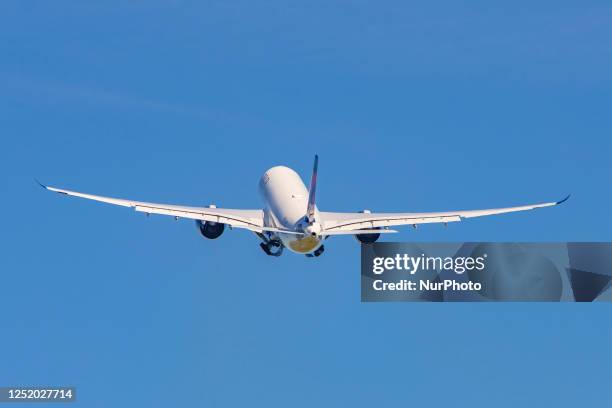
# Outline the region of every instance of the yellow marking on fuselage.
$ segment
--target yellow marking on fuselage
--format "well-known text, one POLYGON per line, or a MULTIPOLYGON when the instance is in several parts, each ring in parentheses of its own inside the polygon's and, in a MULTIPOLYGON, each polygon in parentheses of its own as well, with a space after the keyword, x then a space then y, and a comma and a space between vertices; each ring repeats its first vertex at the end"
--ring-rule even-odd
POLYGON ((320 243, 319 239, 315 237, 311 236, 307 236, 307 237, 297 240, 289 242, 289 245, 291 249, 297 252, 304 253, 308 253, 314 250, 320 243))

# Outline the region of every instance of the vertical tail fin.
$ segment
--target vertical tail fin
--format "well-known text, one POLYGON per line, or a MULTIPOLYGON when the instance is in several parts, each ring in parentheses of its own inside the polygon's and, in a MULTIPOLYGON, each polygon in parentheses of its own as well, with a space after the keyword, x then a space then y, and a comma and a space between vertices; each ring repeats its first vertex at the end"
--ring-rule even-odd
POLYGON ((314 222, 316 199, 317 174, 318 172, 318 155, 315 155, 313 170, 310 183, 309 195, 308 200, 307 212, 308 222, 314 222))

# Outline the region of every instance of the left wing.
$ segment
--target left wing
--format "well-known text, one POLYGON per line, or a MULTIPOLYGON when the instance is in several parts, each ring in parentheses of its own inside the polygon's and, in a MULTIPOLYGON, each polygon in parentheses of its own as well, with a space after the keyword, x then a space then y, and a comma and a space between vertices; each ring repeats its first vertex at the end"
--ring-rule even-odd
POLYGON ((465 218, 471 218, 515 212, 524 211, 559 205, 566 201, 570 195, 559 201, 511 207, 479 210, 465 210, 442 212, 420 213, 344 213, 320 212, 322 224, 322 235, 339 235, 343 232, 347 234, 354 230, 364 230, 394 226, 407 225, 414 225, 428 223, 439 223, 458 222, 465 218))
POLYGON ((296 233, 292 231, 287 231, 275 228, 265 227, 263 224, 263 211, 260 209, 253 210, 233 209, 228 209, 212 207, 192 207, 144 202, 101 196, 89 194, 47 186, 37 182, 40 186, 48 190, 62 194, 120 206, 132 208, 136 211, 148 214, 159 214, 172 216, 176 218, 185 218, 226 224, 237 228, 241 228, 260 233, 266 231, 288 233, 296 233))

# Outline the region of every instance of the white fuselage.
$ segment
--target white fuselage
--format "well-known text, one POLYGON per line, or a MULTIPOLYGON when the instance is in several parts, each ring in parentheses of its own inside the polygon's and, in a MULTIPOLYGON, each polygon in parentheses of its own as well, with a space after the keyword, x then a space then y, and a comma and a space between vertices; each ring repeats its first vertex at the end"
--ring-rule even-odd
MULTIPOLYGON (((260 179, 259 188, 265 204, 264 213, 264 226, 275 228, 293 230, 299 230, 308 224, 305 220, 308 202, 308 191, 299 175, 293 170, 284 166, 276 166, 266 171, 260 179)), ((305 254, 315 251, 321 246, 321 237, 314 235, 300 235, 277 233, 273 235, 281 240, 284 246, 294 252, 305 254)), ((315 219, 318 219, 318 209, 315 208, 315 219)))

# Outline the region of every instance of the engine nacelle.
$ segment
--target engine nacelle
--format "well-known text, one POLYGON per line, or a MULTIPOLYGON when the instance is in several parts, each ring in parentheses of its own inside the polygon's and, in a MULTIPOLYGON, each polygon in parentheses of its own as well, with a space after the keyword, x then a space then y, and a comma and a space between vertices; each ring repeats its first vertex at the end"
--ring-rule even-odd
MULTIPOLYGON (((379 239, 381 234, 379 233, 374 233, 370 234, 356 234, 355 237, 360 243, 365 244, 370 244, 374 243, 379 239)), ((359 212, 360 213, 367 214, 371 214, 371 211, 366 209, 359 212)), ((379 228, 374 228, 377 229, 381 229, 379 228)))
POLYGON ((354 235, 355 237, 360 243, 365 244, 371 244, 376 242, 379 238, 381 234, 379 233, 370 233, 368 234, 358 234, 354 235))
POLYGON ((200 220, 196 220, 196 225, 200 234, 206 238, 211 239, 215 239, 221 236, 225 228, 225 224, 221 223, 212 222, 206 221, 204 222, 200 220))

